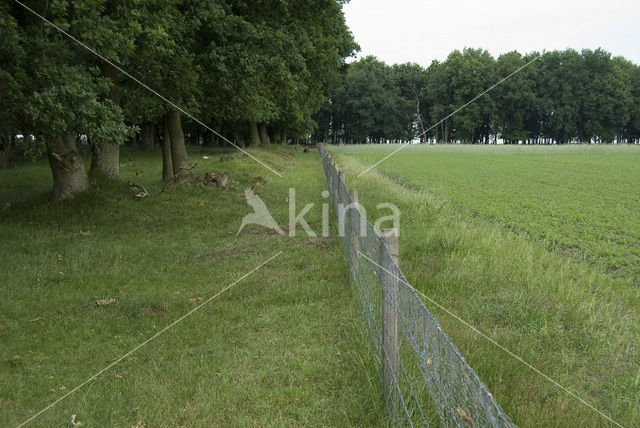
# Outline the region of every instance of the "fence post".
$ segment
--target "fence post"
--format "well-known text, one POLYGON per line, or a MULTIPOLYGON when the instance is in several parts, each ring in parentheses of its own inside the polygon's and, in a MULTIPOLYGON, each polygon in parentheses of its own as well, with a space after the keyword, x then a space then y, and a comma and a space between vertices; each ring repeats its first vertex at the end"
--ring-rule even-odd
POLYGON ((398 229, 383 229, 381 233, 385 236, 384 239, 386 244, 388 248, 393 261, 399 267, 399 252, 398 233, 398 229))
POLYGON ((359 209, 358 202, 358 190, 356 189, 352 189, 350 192, 351 198, 354 205, 358 206, 358 210, 359 209))
MULTIPOLYGON (((386 281, 381 281, 382 289, 382 321, 383 343, 384 350, 383 357, 383 378, 389 393, 389 398, 392 405, 395 403, 396 389, 395 385, 398 375, 399 343, 398 336, 397 302, 398 280, 391 274, 395 274, 395 270, 390 266, 385 266, 382 256, 380 265, 391 272, 381 272, 381 277, 386 278, 386 281)), ((382 232, 383 239, 387 246, 391 255, 393 262, 398 266, 398 256, 399 252, 398 239, 398 229, 383 229, 382 232)))
POLYGON ((357 270, 359 265, 359 258, 360 248, 359 244, 360 226, 360 218, 358 196, 358 189, 353 189, 350 191, 351 203, 356 207, 354 208, 357 212, 350 217, 358 220, 357 224, 351 224, 351 240, 350 244, 353 252, 353 256, 352 258, 354 273, 354 275, 357 270))

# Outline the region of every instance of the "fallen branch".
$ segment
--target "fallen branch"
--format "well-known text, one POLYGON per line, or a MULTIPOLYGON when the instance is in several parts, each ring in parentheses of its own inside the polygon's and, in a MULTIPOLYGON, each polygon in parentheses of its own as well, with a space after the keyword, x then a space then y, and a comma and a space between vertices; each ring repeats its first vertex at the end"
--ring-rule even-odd
POLYGON ((135 197, 140 199, 150 195, 149 194, 149 193, 145 187, 141 185, 135 184, 135 182, 141 174, 140 173, 137 169, 135 177, 129 180, 128 183, 129 187, 137 189, 141 191, 135 195, 135 197))

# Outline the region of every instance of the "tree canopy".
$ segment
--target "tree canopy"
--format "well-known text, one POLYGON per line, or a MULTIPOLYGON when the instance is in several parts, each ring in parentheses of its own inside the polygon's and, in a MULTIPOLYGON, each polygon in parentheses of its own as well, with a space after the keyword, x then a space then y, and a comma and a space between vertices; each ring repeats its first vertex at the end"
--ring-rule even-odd
POLYGON ((426 69, 415 64, 387 65, 373 57, 367 57, 350 64, 344 81, 337 88, 318 115, 319 128, 315 138, 338 142, 358 143, 397 141, 412 141, 420 135, 421 141, 475 143, 494 143, 500 140, 505 143, 634 142, 640 141, 638 103, 640 67, 620 57, 613 58, 603 49, 576 51, 572 49, 523 55, 515 51, 504 54, 495 59, 486 51, 479 49, 454 50, 444 62, 435 61, 426 69), (483 93, 500 81, 491 91, 483 93))
MULTIPOLYGON (((87 144, 93 148, 92 170, 117 179, 118 146, 140 131, 142 140, 160 140, 165 150, 165 179, 180 174, 187 160, 180 111, 187 111, 238 144, 288 141, 287 136, 297 138, 307 136, 315 127, 313 116, 340 80, 345 68, 345 59, 358 49, 341 13, 344 1, 328 0, 193 1, 175 0, 77 0, 33 0, 24 2, 35 14, 17 3, 3 2, 0 6, 0 32, 4 40, 0 50, 0 96, 5 107, 2 113, 2 139, 4 149, 16 134, 33 135, 46 145, 54 176, 55 198, 63 199, 77 193, 69 183, 58 183, 72 169, 81 183, 77 190, 86 189, 86 180, 78 145, 87 144), (100 56, 93 54, 35 15, 40 15, 96 51, 100 56), (127 77, 128 73, 176 105, 168 104, 137 82, 127 77)), ((207 130, 186 123, 198 141, 204 139, 207 130)))

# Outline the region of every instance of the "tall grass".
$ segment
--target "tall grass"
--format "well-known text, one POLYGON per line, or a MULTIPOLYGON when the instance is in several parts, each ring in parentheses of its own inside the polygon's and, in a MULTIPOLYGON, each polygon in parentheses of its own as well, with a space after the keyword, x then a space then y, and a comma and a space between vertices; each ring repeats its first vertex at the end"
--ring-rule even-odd
MULTIPOLYGON (((624 426, 640 426, 640 336, 639 291, 630 278, 613 274, 600 264, 590 264, 569 254, 550 250, 547 242, 534 239, 529 234, 479 216, 461 207, 452 194, 438 191, 439 176, 412 186, 404 186, 392 178, 374 171, 357 178, 367 165, 389 152, 372 149, 333 148, 334 158, 347 172, 347 186, 359 189, 359 199, 371 217, 375 216, 377 203, 393 202, 401 209, 400 246, 400 267, 416 288, 461 317, 624 426)), ((554 426, 579 427, 614 426, 604 418, 431 304, 425 302, 508 414, 521 426, 554 426)), ((408 161, 400 177, 404 180, 417 162, 408 161)), ((424 165, 425 171, 438 162, 432 159, 424 165)), ((474 192, 460 185, 458 193, 474 192)), ((465 170, 449 172, 455 176, 465 174, 465 170)), ((405 160, 417 154, 409 152, 405 160)))

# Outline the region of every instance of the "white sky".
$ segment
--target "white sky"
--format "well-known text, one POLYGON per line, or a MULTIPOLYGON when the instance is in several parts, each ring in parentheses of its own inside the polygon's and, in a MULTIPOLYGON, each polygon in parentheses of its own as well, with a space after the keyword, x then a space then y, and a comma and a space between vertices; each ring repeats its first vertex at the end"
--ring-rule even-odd
POLYGON ((347 22, 361 48, 358 58, 368 55, 374 55, 388 64, 410 62, 428 66, 433 59, 444 60, 452 50, 467 47, 487 49, 494 56, 514 50, 524 53, 536 51, 573 48, 579 51, 584 48, 594 49, 601 47, 615 56, 620 55, 640 65, 640 0, 613 0, 607 1, 581 0, 352 0, 343 7, 347 22))

